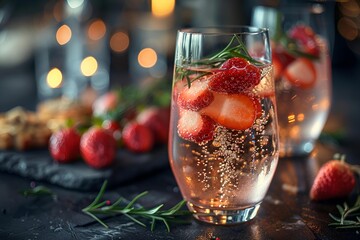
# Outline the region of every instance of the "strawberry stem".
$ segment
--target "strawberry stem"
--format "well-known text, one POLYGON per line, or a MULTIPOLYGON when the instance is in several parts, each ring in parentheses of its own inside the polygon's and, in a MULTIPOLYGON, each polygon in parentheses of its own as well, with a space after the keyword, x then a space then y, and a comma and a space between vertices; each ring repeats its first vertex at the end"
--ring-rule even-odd
POLYGON ((350 169, 355 173, 360 176, 360 165, 349 165, 350 169))
POLYGON ((333 156, 334 161, 335 160, 339 160, 342 163, 347 165, 352 171, 360 176, 360 165, 354 165, 346 163, 346 154, 335 153, 333 156))

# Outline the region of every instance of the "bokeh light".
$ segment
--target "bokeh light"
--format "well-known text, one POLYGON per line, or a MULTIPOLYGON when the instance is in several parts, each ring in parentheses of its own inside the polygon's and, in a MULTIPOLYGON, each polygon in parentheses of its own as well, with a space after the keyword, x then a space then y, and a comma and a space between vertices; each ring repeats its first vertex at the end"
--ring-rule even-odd
POLYGON ((59 88, 62 84, 62 79, 63 79, 61 71, 57 68, 53 68, 48 72, 46 80, 47 83, 50 88, 59 88))
POLYGON ((80 66, 82 74, 85 76, 91 76, 95 74, 98 68, 98 64, 96 59, 94 57, 90 56, 85 58, 84 58, 82 62, 81 61, 81 66, 80 66))
POLYGON ((57 42, 61 45, 64 45, 69 42, 72 36, 72 32, 69 26, 68 26, 64 24, 57 30, 56 34, 56 38, 57 42))
POLYGON ((350 40, 354 40, 358 35, 358 31, 359 31, 355 22, 351 19, 347 17, 341 17, 338 22, 337 25, 338 32, 346 39, 352 41, 350 40))
POLYGON ((164 17, 169 15, 174 11, 175 5, 175 0, 152 0, 151 3, 152 14, 157 17, 164 17))
POLYGON ((98 40, 104 37, 106 32, 106 27, 105 22, 100 19, 96 19, 98 20, 94 20, 89 26, 88 31, 88 35, 91 40, 98 40))
POLYGON ((85 0, 67 0, 67 4, 72 8, 77 8, 83 5, 84 1, 85 0))
POLYGON ((110 39, 110 48, 115 52, 119 53, 124 51, 128 48, 129 44, 129 37, 126 33, 122 32, 115 32, 110 39))
POLYGON ((349 17, 358 17, 360 14, 360 8, 359 3, 355 0, 349 0, 347 1, 342 2, 339 4, 339 8, 342 14, 349 17))
POLYGON ((141 50, 138 55, 138 61, 140 65, 141 66, 145 68, 150 68, 154 66, 156 64, 157 60, 157 55, 155 51, 151 48, 145 48, 141 50))

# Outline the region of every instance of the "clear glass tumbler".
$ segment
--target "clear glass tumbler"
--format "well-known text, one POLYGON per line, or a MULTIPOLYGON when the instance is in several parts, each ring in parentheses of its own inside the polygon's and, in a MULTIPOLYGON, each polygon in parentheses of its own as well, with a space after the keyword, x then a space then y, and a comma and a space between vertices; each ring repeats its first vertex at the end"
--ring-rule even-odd
POLYGON ((195 218, 205 222, 224 225, 248 221, 255 217, 272 179, 278 162, 278 133, 276 107, 274 92, 274 84, 268 33, 265 28, 240 27, 184 29, 177 32, 171 111, 171 120, 169 144, 169 157, 172 169, 182 194, 195 218))
POLYGON ((291 6, 287 5, 276 10, 271 8, 263 7, 256 7, 253 12, 252 24, 257 26, 268 27, 270 32, 273 60, 276 93, 276 97, 278 104, 277 108, 280 132, 280 157, 289 157, 306 156, 313 150, 315 143, 321 132, 325 124, 331 104, 331 66, 327 36, 327 27, 324 8, 318 4, 299 4, 291 6))

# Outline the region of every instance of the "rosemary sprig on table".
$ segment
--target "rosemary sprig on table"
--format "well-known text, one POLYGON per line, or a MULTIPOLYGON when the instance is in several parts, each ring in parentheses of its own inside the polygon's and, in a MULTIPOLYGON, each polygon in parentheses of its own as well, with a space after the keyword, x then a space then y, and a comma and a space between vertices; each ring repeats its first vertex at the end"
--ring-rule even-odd
POLYGON ((333 222, 328 225, 339 229, 358 228, 360 228, 360 194, 353 206, 349 207, 347 203, 344 203, 343 206, 339 205, 336 206, 339 212, 340 216, 341 217, 337 217, 330 213, 330 217, 335 221, 333 222))
POLYGON ((146 209, 142 207, 135 206, 136 201, 140 198, 147 194, 149 192, 144 192, 139 194, 133 198, 130 202, 125 205, 123 198, 119 198, 117 201, 112 204, 110 204, 109 200, 102 201, 103 196, 107 185, 107 181, 105 181, 102 186, 98 194, 94 200, 89 206, 85 207, 82 211, 97 221, 105 227, 108 228, 108 227, 97 215, 101 214, 102 215, 113 216, 121 214, 127 217, 134 222, 146 228, 146 224, 137 218, 141 218, 150 220, 151 224, 151 231, 154 230, 156 221, 163 222, 166 227, 168 232, 170 232, 169 222, 183 223, 187 223, 185 217, 191 215, 191 212, 184 210, 180 210, 186 202, 185 200, 180 201, 180 202, 171 208, 167 210, 161 210, 163 203, 150 209, 146 209), (122 206, 119 205, 123 202, 122 206))
POLYGON ((21 194, 26 197, 29 196, 45 196, 47 195, 52 196, 56 195, 52 192, 52 190, 46 187, 42 186, 39 185, 39 186, 21 191, 21 194))
POLYGON ((186 69, 178 68, 176 69, 178 78, 176 80, 181 80, 186 78, 188 86, 189 87, 191 86, 191 82, 196 80, 213 72, 209 71, 205 71, 196 77, 197 78, 190 79, 190 75, 194 74, 198 74, 199 70, 191 70, 191 67, 202 66, 207 65, 210 69, 218 67, 227 60, 234 57, 239 57, 243 58, 256 65, 260 65, 262 63, 254 59, 253 59, 247 50, 245 45, 239 37, 238 35, 234 34, 232 38, 228 44, 224 49, 210 57, 197 61, 192 62, 189 66, 190 68, 186 69), (237 43, 234 47, 233 45, 237 43))

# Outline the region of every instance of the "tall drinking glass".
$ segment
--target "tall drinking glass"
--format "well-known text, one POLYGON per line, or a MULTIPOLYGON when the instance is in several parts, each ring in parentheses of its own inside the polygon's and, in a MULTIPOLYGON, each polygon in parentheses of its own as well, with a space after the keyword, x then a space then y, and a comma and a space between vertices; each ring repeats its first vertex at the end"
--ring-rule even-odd
POLYGON ((269 28, 271 39, 275 82, 276 88, 276 97, 278 104, 278 116, 280 132, 280 156, 284 157, 303 156, 307 155, 313 150, 315 143, 323 128, 327 118, 330 106, 331 92, 331 68, 327 36, 327 27, 324 9, 322 5, 297 4, 293 6, 286 5, 278 10, 260 6, 255 8, 253 12, 252 24, 269 28))
POLYGON ((278 131, 270 48, 267 30, 253 27, 230 27, 226 28, 204 28, 179 30, 177 35, 171 109, 171 120, 169 144, 169 157, 172 169, 182 194, 195 218, 205 222, 216 224, 230 224, 248 221, 255 217, 272 179, 278 162, 278 131))

